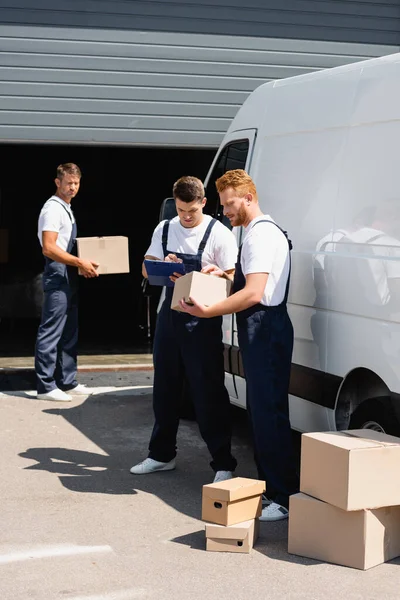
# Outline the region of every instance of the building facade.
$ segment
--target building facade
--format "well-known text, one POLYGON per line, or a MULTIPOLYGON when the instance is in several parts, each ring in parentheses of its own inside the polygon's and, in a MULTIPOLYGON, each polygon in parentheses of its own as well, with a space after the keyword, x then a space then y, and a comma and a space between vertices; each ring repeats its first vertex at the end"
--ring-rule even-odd
POLYGON ((122 145, 160 147, 216 148, 238 108, 252 90, 262 83, 399 51, 400 45, 400 6, 398 0, 249 0, 245 4, 240 0, 110 0, 0 0, 0 142, 122 145))

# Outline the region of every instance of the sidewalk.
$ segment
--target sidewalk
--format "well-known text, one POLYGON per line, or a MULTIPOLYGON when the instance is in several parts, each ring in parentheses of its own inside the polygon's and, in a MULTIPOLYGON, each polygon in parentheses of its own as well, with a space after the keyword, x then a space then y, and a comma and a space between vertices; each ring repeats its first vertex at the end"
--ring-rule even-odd
MULTIPOLYGON (((118 387, 131 385, 136 371, 153 371, 153 358, 151 353, 147 354, 114 354, 82 355, 78 356, 78 376, 79 382, 91 386, 111 386, 118 387)), ((15 390, 35 389, 34 357, 0 357, 0 391, 15 390)))

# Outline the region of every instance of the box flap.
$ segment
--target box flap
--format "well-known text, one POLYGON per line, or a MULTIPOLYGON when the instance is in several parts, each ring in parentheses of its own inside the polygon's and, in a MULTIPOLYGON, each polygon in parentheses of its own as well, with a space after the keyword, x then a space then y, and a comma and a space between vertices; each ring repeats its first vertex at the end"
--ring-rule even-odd
POLYGON ((95 240, 97 241, 102 239, 107 240, 128 240, 127 236, 93 236, 91 237, 77 237, 76 240, 80 242, 91 241, 95 240))
MULTIPOLYGON (((311 433, 302 434, 303 436, 314 439, 317 441, 331 445, 348 451, 353 450, 361 449, 363 450, 371 448, 380 448, 385 445, 393 445, 393 442, 390 444, 379 441, 374 437, 369 435, 369 431, 362 429, 363 435, 354 435, 358 430, 352 431, 331 432, 311 433)), ((400 441, 394 445, 399 445, 400 441)))
POLYGON ((400 446, 400 438, 376 431, 372 430, 362 429, 360 430, 349 430, 341 432, 349 436, 354 438, 361 439, 366 442, 376 442, 380 446, 400 446))
POLYGON ((207 524, 205 528, 205 533, 207 538, 220 539, 229 539, 244 540, 248 535, 254 525, 254 520, 249 520, 234 525, 228 526, 219 525, 215 524, 207 524))
POLYGON ((203 486, 203 495, 218 500, 230 502, 252 496, 261 495, 266 489, 264 481, 239 477, 213 484, 208 484, 203 486))

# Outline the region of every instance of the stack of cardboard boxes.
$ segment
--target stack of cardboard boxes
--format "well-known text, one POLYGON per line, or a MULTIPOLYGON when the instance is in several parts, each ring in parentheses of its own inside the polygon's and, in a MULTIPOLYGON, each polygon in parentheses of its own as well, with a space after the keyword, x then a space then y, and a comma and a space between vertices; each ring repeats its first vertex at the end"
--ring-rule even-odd
POLYGON ((350 431, 306 434, 302 436, 300 493, 290 497, 289 538, 289 553, 364 570, 400 556, 400 439, 370 430, 352 430, 350 431))
POLYGON ((206 537, 206 550, 211 551, 219 551, 249 553, 258 537, 258 518, 261 514, 262 508, 262 495, 265 490, 265 482, 252 479, 238 477, 222 482, 203 486, 202 507, 202 519, 208 522, 205 529, 206 537))

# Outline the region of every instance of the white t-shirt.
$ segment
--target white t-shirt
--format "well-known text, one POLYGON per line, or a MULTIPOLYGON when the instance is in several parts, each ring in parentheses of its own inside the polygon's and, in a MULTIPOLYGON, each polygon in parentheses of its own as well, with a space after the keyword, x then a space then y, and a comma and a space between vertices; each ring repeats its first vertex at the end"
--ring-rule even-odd
POLYGON ((40 213, 38 223, 38 237, 41 245, 43 245, 42 240, 42 235, 43 231, 58 232, 58 237, 56 243, 62 250, 66 251, 72 232, 72 225, 75 221, 75 219, 70 205, 58 197, 53 195, 44 205, 40 213))
POLYGON ((254 273, 267 273, 269 274, 263 297, 260 303, 266 306, 276 306, 282 303, 284 299, 290 264, 289 249, 288 241, 280 229, 272 223, 262 223, 254 227, 257 222, 261 220, 265 220, 274 221, 269 215, 263 215, 254 219, 245 229, 245 236, 242 247, 241 258, 241 265, 244 276, 254 273))
MULTIPOLYGON (((234 269, 237 258, 238 251, 235 237, 231 231, 224 225, 218 221, 216 221, 211 231, 202 255, 202 267, 212 264, 217 266, 224 271, 234 269)), ((169 224, 167 250, 171 253, 177 252, 182 253, 196 255, 206 230, 211 220, 210 215, 204 215, 203 220, 198 226, 190 228, 186 228, 181 225, 178 217, 173 218, 169 224)), ((165 221, 161 221, 154 231, 150 246, 145 255, 149 256, 153 256, 161 260, 165 258, 162 245, 162 233, 165 221)))

